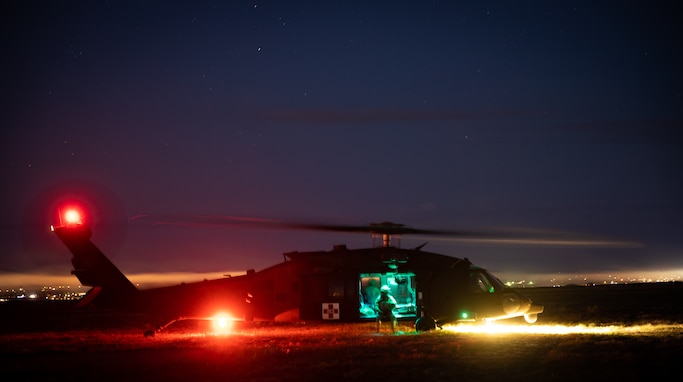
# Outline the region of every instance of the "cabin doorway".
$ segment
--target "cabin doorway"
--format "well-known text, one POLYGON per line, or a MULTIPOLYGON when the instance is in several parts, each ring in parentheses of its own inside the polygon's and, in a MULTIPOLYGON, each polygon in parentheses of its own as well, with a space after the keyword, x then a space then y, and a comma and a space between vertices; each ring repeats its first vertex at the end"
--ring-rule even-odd
POLYGON ((390 293, 395 299, 397 303, 394 313, 397 318, 415 318, 417 314, 416 295, 415 274, 411 272, 403 273, 361 273, 359 276, 359 309, 360 317, 366 319, 375 319, 377 315, 375 301, 380 293, 380 289, 383 285, 389 287, 390 293))

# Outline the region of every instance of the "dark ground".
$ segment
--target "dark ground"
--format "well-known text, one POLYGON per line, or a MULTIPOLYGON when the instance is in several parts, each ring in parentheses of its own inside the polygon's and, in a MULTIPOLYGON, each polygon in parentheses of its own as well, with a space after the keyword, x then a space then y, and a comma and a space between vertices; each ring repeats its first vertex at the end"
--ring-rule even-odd
POLYGON ((584 381, 600 380, 631 381, 678 375, 683 359, 683 283, 524 289, 524 293, 547 308, 534 326, 576 325, 622 327, 628 329, 607 334, 481 334, 459 333, 446 330, 416 334, 408 321, 400 324, 401 335, 374 333, 373 323, 341 324, 315 323, 283 324, 237 323, 232 335, 209 335, 200 323, 177 324, 167 332, 151 337, 143 337, 144 317, 119 315, 93 310, 75 311, 64 304, 0 304, 0 379, 4 381, 121 380, 205 381, 242 380, 256 381, 381 380, 461 381, 536 380, 584 381))

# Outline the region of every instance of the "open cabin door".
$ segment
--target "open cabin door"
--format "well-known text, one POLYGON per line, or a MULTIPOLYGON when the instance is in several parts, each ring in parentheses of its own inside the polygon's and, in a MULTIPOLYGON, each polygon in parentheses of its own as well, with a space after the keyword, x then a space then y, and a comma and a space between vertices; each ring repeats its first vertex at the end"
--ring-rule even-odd
POLYGON ((397 303, 394 315, 398 318, 415 318, 417 314, 415 274, 411 272, 399 273, 390 272, 392 273, 363 273, 359 274, 359 313, 361 319, 375 319, 377 315, 375 301, 379 296, 381 287, 386 285, 390 288, 390 293, 395 299, 397 303))

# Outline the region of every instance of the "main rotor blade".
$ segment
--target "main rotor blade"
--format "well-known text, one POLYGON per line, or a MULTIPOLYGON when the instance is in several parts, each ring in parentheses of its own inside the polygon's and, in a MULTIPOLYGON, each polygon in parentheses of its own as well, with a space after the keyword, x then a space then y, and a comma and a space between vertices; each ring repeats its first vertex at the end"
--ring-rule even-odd
POLYGON ((453 242, 468 244, 501 245, 530 246, 574 247, 618 247, 625 248, 642 246, 640 243, 609 238, 597 237, 565 232, 557 232, 553 234, 547 234, 531 235, 527 234, 521 235, 512 234, 490 235, 483 234, 476 236, 455 237, 426 235, 421 237, 429 240, 453 242))
POLYGON ((131 220, 151 220, 154 224, 165 225, 200 227, 224 227, 285 230, 304 230, 353 233, 367 233, 391 236, 409 234, 432 240, 477 244, 500 245, 557 246, 621 247, 631 247, 641 245, 637 243, 570 232, 534 229, 528 228, 501 228, 494 230, 454 230, 418 229, 391 222, 374 223, 367 225, 345 225, 321 223, 286 221, 272 219, 236 216, 198 215, 137 215, 131 220))
POLYGON ((316 231, 374 233, 378 234, 401 235, 405 234, 450 236, 477 237, 488 234, 469 231, 449 231, 429 229, 417 229, 390 222, 374 223, 367 225, 347 225, 294 221, 285 221, 272 219, 236 216, 198 215, 174 215, 143 214, 134 216, 130 220, 151 220, 153 224, 195 227, 224 227, 247 228, 312 230, 316 231))

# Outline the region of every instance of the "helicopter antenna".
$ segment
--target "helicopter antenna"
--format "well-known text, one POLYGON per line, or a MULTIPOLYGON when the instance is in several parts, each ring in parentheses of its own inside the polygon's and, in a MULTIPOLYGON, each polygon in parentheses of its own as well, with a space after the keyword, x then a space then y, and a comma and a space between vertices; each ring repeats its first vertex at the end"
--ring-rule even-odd
POLYGON ((429 243, 427 242, 424 243, 414 248, 415 251, 419 251, 425 246, 429 243))

